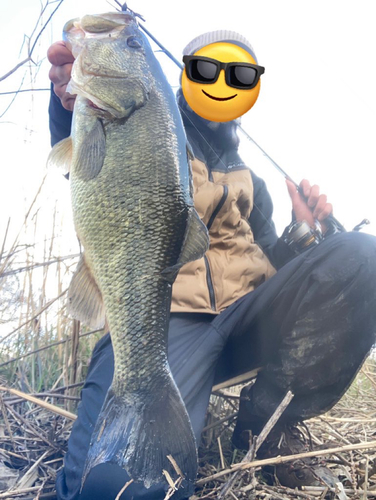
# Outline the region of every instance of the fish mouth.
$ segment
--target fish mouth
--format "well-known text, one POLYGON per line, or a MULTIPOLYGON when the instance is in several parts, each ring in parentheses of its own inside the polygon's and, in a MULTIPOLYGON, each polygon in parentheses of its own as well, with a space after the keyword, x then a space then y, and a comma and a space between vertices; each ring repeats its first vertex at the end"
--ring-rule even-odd
POLYGON ((88 102, 89 107, 90 107, 94 109, 100 111, 104 112, 108 111, 106 110, 105 109, 98 106, 92 101, 88 99, 87 104, 88 102))
POLYGON ((204 94, 208 97, 214 100, 221 101, 226 101, 234 98, 238 95, 236 94, 229 97, 226 97, 222 98, 213 96, 201 89, 204 94))
POLYGON ((78 95, 84 98, 88 106, 92 109, 96 111, 110 113, 113 111, 112 107, 108 106, 103 102, 98 99, 94 96, 84 90, 81 85, 77 84, 72 78, 67 87, 67 91, 73 95, 78 95))
POLYGON ((95 112, 96 112, 100 115, 104 115, 108 118, 112 117, 115 118, 121 118, 122 113, 121 113, 117 110, 111 106, 97 99, 93 98, 93 96, 86 96, 82 94, 81 94, 84 98, 86 102, 86 105, 95 112))
POLYGON ((131 101, 128 106, 121 109, 117 109, 112 106, 98 100, 94 101, 88 98, 85 98, 86 102, 86 105, 98 115, 103 117, 109 120, 118 119, 128 118, 131 113, 137 108, 134 101, 131 101))

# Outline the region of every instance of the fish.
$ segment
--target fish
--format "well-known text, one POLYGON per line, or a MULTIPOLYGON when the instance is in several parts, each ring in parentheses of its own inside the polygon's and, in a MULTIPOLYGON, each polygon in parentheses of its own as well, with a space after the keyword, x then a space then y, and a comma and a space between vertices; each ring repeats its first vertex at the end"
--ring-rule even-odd
POLYGON ((74 225, 84 251, 71 282, 68 294, 68 310, 73 317, 94 328, 102 327, 107 320, 114 351, 114 377, 95 425, 82 479, 82 486, 92 467, 111 461, 125 469, 134 481, 143 483, 147 487, 165 481, 166 472, 175 480, 179 475, 183 487, 192 488, 197 472, 197 446, 187 411, 170 371, 167 355, 167 343, 172 285, 180 268, 186 263, 201 258, 208 248, 208 230, 194 209, 189 147, 175 97, 145 35, 141 31, 131 11, 82 16, 65 24, 64 37, 75 58, 68 92, 77 95, 73 116, 71 136, 53 147, 48 161, 50 165, 68 165, 74 225))

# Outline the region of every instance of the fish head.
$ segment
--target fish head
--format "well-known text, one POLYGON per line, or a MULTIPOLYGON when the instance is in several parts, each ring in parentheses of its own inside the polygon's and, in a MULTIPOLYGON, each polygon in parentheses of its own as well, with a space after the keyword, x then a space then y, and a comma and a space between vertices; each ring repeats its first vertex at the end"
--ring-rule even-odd
POLYGON ((87 15, 81 18, 69 21, 64 28, 64 38, 70 47, 75 58, 70 81, 67 89, 70 93, 79 95, 87 99, 87 105, 93 113, 101 114, 110 119, 119 119, 128 117, 134 110, 143 106, 148 99, 153 81, 150 63, 154 58, 149 42, 141 31, 135 18, 130 12, 115 12, 98 15, 87 15))

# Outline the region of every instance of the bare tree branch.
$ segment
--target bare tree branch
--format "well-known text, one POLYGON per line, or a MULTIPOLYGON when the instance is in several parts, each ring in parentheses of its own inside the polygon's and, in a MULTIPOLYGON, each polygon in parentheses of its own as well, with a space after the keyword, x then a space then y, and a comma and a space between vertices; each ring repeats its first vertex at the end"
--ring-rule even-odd
POLYGON ((43 32, 47 26, 58 9, 65 0, 59 0, 57 7, 53 11, 38 33, 31 47, 31 39, 33 36, 44 12, 45 12, 48 6, 57 2, 48 0, 42 9, 34 28, 32 34, 28 39, 28 56, 9 71, 4 75, 0 77, 0 82, 4 80, 17 71, 21 67, 28 62, 31 61, 33 62, 32 59, 33 52, 38 41, 43 32))
MULTIPOLYGON (((64 0, 60 0, 57 6, 53 11, 47 20, 47 21, 43 26, 39 32, 34 42, 30 52, 29 55, 31 57, 37 42, 39 39, 41 35, 58 9, 60 7, 64 0)), ((48 0, 47 2, 44 9, 43 9, 40 17, 41 17, 50 2, 48 0)))
POLYGON ((80 256, 80 254, 76 253, 78 254, 73 254, 61 257, 58 257, 52 260, 40 263, 36 263, 32 265, 22 267, 8 271, 3 272, 1 275, 2 278, 8 276, 12 276, 12 275, 27 271, 32 269, 36 269, 36 268, 48 266, 55 263, 62 262, 65 260, 69 259, 73 259, 80 256))
POLYGON ((30 57, 28 57, 19 63, 12 69, 7 73, 1 77, 0 76, 0 81, 2 81, 9 77, 9 76, 15 72, 22 66, 29 61, 30 61, 30 57))
POLYGON ((0 343, 4 342, 5 340, 18 331, 24 326, 28 324, 37 318, 47 309, 55 302, 67 293, 68 289, 67 287, 67 289, 63 291, 63 292, 53 299, 48 302, 45 306, 40 309, 39 309, 37 313, 15 329, 10 332, 0 339, 0 343))
MULTIPOLYGON (((47 345, 33 351, 29 352, 25 354, 9 360, 0 364, 0 368, 1 368, 15 362, 38 353, 49 349, 65 343, 71 342, 72 338, 66 338, 68 339, 58 341, 47 345)), ((79 335, 80 339, 93 334, 104 331, 104 329, 97 329, 89 332, 84 333, 79 335)), ((70 384, 71 388, 77 384, 70 384)))
POLYGON ((35 89, 31 88, 33 89, 25 89, 14 91, 4 92, 0 92, 0 95, 4 95, 15 94, 26 92, 46 91, 50 91, 50 88, 45 88, 35 89))
POLYGON ((22 79, 18 89, 15 93, 15 94, 11 100, 9 104, 6 108, 5 111, 4 110, 0 116, 0 120, 5 115, 12 105, 16 98, 23 84, 25 77, 25 73, 22 79))

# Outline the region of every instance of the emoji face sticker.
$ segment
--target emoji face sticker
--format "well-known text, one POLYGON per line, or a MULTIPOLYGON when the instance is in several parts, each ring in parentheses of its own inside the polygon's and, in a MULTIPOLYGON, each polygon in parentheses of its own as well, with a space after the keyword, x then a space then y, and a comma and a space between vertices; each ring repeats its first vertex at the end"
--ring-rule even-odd
POLYGON ((201 117, 211 121, 220 122, 225 122, 236 119, 251 109, 258 97, 260 89, 260 77, 265 68, 257 65, 255 60, 250 53, 238 45, 227 42, 217 42, 205 46, 196 51, 193 56, 184 56, 183 60, 185 65, 182 76, 182 90, 185 98, 191 108, 201 117))

